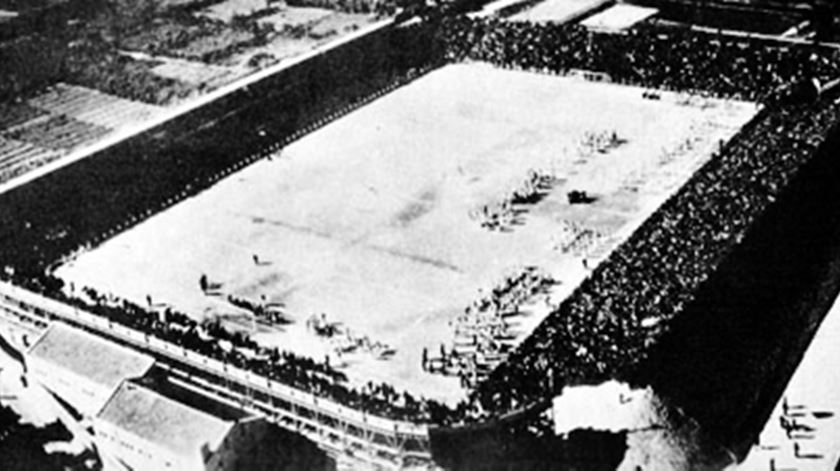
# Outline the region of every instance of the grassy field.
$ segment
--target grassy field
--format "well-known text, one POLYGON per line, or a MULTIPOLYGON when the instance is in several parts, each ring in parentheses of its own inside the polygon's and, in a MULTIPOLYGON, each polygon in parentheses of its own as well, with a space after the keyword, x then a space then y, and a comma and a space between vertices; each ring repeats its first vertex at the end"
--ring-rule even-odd
POLYGON ((528 265, 539 266, 559 281, 548 299, 534 299, 514 321, 520 340, 604 257, 709 158, 721 139, 725 140, 755 113, 755 105, 662 94, 659 100, 644 99, 640 88, 498 69, 478 63, 446 66, 302 138, 272 157, 236 173, 201 194, 159 214, 60 267, 56 273, 63 278, 145 304, 145 295, 201 318, 218 316, 242 328, 250 328, 247 314, 226 302, 223 296, 205 296, 198 287, 201 274, 221 285, 220 292, 255 301, 282 303, 293 323, 282 327, 257 327, 257 340, 322 359, 327 353, 334 359, 334 345, 304 328, 308 317, 322 314, 355 334, 393 346, 397 354, 385 361, 364 352, 343 356, 344 370, 353 382, 379 380, 429 396, 452 401, 463 394, 457 379, 426 374, 419 367, 422 348, 434 351, 453 342, 452 319, 506 276, 528 265), (522 209, 518 223, 501 232, 483 228, 474 216, 476 209, 505 199, 533 170, 552 175, 552 187, 541 201, 522 209), (586 191, 589 203, 569 204, 569 191, 586 191), (600 136, 613 136, 612 144, 597 150, 590 144, 600 136))

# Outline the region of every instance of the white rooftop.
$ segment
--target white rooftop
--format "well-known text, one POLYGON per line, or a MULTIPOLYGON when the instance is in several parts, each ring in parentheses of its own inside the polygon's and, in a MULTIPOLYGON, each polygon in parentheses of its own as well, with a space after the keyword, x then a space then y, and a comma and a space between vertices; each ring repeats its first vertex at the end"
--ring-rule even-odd
POLYGON ((580 23, 590 29, 614 31, 626 29, 657 14, 659 10, 655 8, 643 7, 626 4, 618 4, 590 17, 580 23))
POLYGON ((116 426, 139 437, 172 450, 179 454, 198 452, 205 443, 211 449, 216 449, 236 422, 223 419, 213 414, 196 409, 141 385, 127 381, 122 383, 97 416, 99 420, 116 426))
POLYGON ((154 358, 106 340, 103 338, 60 322, 54 322, 36 342, 28 352, 28 356, 43 360, 75 373, 112 390, 124 379, 143 376, 154 364, 154 358))
MULTIPOLYGON (((511 16, 509 19, 516 21, 548 22, 555 23, 564 23, 581 17, 592 11, 596 10, 613 0, 543 0, 533 6, 511 16)), ((491 3, 482 10, 486 11, 494 9, 498 11, 511 6, 507 4, 503 1, 491 3), (493 6, 501 3, 501 6, 493 6)))

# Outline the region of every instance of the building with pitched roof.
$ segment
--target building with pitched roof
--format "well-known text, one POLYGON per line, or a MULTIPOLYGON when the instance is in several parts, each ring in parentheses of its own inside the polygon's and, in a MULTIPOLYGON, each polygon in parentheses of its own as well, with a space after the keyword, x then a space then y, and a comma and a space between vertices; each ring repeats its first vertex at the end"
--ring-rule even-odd
POLYGON ((142 377, 152 368, 154 361, 152 357, 60 322, 54 322, 32 346, 26 354, 26 364, 32 378, 39 382, 74 408, 83 416, 94 417, 105 404, 117 388, 125 379, 142 377))
POLYGON ((95 418, 94 423, 97 447, 122 461, 128 468, 136 470, 240 470, 253 469, 255 460, 259 460, 269 425, 265 420, 164 380, 124 381, 95 418))

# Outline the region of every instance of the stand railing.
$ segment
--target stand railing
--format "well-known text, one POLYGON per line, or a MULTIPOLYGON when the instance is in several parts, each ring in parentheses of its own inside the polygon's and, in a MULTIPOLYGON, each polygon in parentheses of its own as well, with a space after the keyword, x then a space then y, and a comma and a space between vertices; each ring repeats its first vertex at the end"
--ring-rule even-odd
POLYGON ((78 308, 67 305, 5 282, 0 282, 0 314, 38 322, 58 320, 87 329, 108 338, 151 354, 169 371, 173 380, 201 392, 273 420, 283 427, 302 434, 329 451, 349 454, 383 468, 399 468, 406 460, 431 461, 428 426, 390 419, 365 413, 340 404, 194 352, 145 333, 129 328, 78 308))

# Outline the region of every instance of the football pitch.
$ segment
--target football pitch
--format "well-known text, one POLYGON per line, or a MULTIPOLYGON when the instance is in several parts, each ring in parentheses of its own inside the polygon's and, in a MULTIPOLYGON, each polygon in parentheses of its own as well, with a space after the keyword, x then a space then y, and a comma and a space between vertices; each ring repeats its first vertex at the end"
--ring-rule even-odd
POLYGON ((251 331, 258 342, 337 363, 355 385, 379 380, 423 396, 452 401, 465 395, 457 378, 427 373, 420 368, 423 347, 432 352, 453 345, 453 320, 484 293, 527 266, 536 266, 557 281, 551 292, 527 303, 512 323, 518 342, 582 281, 590 270, 637 227, 757 111, 754 104, 661 93, 651 100, 641 88, 494 68, 483 64, 459 64, 440 68, 313 132, 275 154, 232 175, 207 190, 168 209, 66 263, 55 271, 62 279, 144 304, 147 297, 201 319, 217 317, 238 328, 251 331), (337 357, 336 342, 311 331, 306 320, 322 314, 343 332, 391 347, 393 355, 382 356, 362 348, 337 357), (514 206, 515 222, 488 228, 485 207, 491 212, 536 173, 547 181, 538 199, 514 206), (280 308, 291 322, 271 327, 250 322, 250 313, 227 302, 227 295, 280 308), (219 289, 208 295, 198 286, 202 274, 219 289), (583 196, 572 203, 570 193, 583 196))

